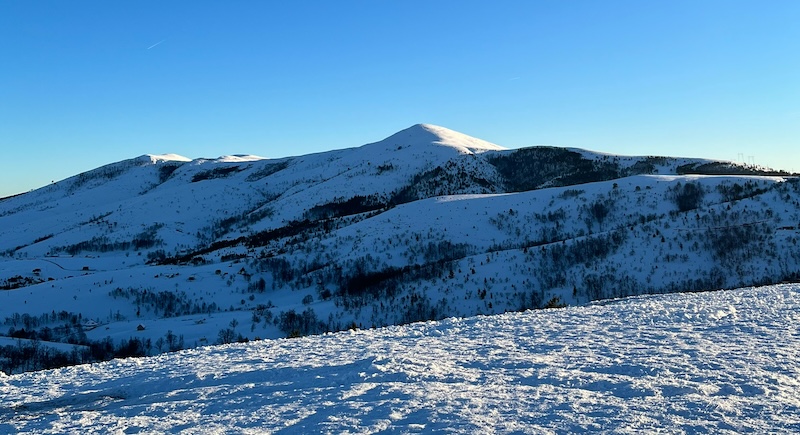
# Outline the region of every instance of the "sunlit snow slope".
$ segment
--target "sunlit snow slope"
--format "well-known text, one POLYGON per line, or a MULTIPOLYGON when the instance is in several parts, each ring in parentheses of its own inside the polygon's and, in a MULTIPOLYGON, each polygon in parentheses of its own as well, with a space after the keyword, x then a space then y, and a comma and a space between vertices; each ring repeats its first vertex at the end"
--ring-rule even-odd
POLYGON ((0 432, 7 433, 338 433, 731 433, 797 433, 800 429, 800 285, 782 285, 720 292, 640 297, 581 307, 459 319, 311 337, 211 347, 158 356, 10 376, 0 375, 0 432))
POLYGON ((800 281, 800 178, 735 163, 675 157, 617 156, 575 149, 534 147, 512 150, 438 126, 419 124, 363 146, 273 160, 246 154, 194 159, 169 154, 144 156, 111 164, 0 202, 0 371, 11 373, 127 355, 152 355, 172 349, 261 338, 276 338, 547 307, 584 304, 596 300, 642 294, 710 290, 800 281), (23 353, 18 343, 76 352, 65 355, 23 353))

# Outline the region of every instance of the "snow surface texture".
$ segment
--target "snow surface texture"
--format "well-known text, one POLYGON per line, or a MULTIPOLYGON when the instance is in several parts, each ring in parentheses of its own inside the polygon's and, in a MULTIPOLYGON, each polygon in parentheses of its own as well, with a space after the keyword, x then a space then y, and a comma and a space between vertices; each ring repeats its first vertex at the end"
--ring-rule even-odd
POLYGON ((157 356, 9 376, 0 374, 0 433, 271 433, 566 433, 589 432, 640 433, 787 433, 800 431, 800 284, 705 293, 639 297, 580 307, 458 319, 306 337, 202 348, 157 356))

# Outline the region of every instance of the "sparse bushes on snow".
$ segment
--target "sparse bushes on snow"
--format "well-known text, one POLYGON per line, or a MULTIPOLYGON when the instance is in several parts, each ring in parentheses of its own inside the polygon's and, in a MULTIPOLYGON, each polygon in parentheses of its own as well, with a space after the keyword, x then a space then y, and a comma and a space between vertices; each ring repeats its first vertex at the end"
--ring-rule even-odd
POLYGON ((321 333, 326 331, 327 327, 323 322, 319 321, 313 309, 309 307, 299 314, 293 310, 280 313, 276 319, 278 328, 289 336, 294 337, 321 333))
POLYGON ((679 181, 670 191, 674 201, 680 212, 684 212, 698 208, 701 203, 705 193, 703 187, 699 183, 689 182, 682 184, 679 181))
MULTIPOLYGON (((154 350, 172 352, 185 348, 183 335, 176 335, 170 329, 164 337, 160 338, 154 343, 149 339, 144 339, 133 337, 116 342, 110 337, 95 341, 88 339, 79 324, 71 327, 70 339, 63 342, 75 345, 69 351, 59 350, 46 343, 43 339, 35 338, 18 341, 16 345, 0 346, 0 371, 8 374, 62 367, 73 365, 103 361, 118 358, 140 357, 152 355, 154 350)), ((56 334, 58 328, 53 328, 56 334)), ((69 329, 69 325, 63 325, 69 329)))
POLYGON ((112 241, 106 236, 95 237, 89 240, 59 248, 54 249, 55 252, 64 252, 70 255, 76 255, 82 252, 104 252, 134 250, 136 251, 140 250, 149 249, 163 244, 163 240, 157 236, 157 232, 164 224, 154 224, 135 236, 129 241, 112 241))
POLYGON ((215 302, 207 303, 204 301, 200 303, 189 299, 185 292, 179 291, 157 291, 150 289, 145 289, 131 288, 123 289, 119 287, 108 293, 114 298, 123 297, 131 300, 133 305, 137 307, 143 307, 148 311, 152 310, 154 314, 164 317, 171 317, 194 314, 207 314, 219 311, 219 307, 215 302))
POLYGON ((230 166, 223 166, 209 170, 201 172, 196 173, 192 178, 191 182, 196 182, 213 179, 221 178, 225 178, 244 169, 237 165, 232 165, 230 166))

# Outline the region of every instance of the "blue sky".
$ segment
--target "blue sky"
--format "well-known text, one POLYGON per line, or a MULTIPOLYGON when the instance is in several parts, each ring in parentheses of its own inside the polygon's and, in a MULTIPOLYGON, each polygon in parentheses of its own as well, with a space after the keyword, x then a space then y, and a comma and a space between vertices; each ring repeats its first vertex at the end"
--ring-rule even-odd
POLYGON ((536 1, 245 1, 207 2, 7 1, 0 1, 0 196, 26 191, 108 163, 146 154, 175 153, 194 158, 246 153, 278 158, 375 142, 415 123, 437 124, 511 148, 543 144, 578 147, 619 154, 651 154, 736 160, 740 154, 763 165, 800 172, 800 1, 536 1))

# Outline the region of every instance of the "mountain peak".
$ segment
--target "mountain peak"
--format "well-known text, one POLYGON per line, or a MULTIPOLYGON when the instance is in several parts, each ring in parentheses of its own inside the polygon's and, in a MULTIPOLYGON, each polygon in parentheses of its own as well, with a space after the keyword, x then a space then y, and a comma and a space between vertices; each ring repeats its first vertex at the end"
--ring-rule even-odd
POLYGON ((400 131, 385 139, 384 142, 391 142, 406 145, 428 145, 432 144, 452 147, 456 148, 465 153, 469 153, 493 150, 502 150, 507 149, 498 145, 440 126, 429 124, 417 124, 400 131))

